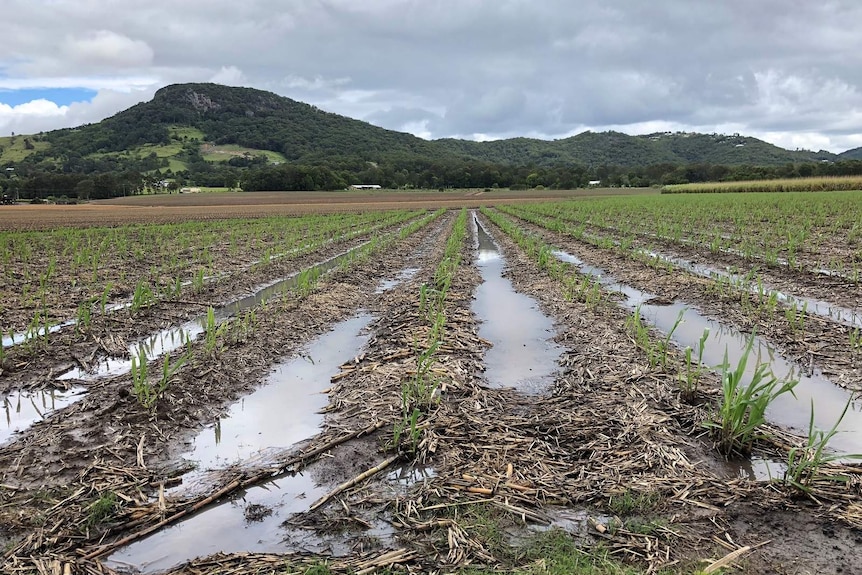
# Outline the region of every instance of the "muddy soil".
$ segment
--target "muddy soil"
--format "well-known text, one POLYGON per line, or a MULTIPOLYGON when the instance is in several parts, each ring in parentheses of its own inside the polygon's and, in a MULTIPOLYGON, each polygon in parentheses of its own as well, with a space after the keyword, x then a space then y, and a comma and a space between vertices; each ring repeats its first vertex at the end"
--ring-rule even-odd
POLYGON ((200 292, 180 300, 165 300, 132 314, 125 310, 118 310, 105 316, 97 315, 88 329, 82 330, 70 327, 50 335, 48 343, 40 342, 34 346, 18 345, 7 349, 0 371, 0 393, 15 389, 63 388, 80 382, 70 381, 57 381, 57 376, 79 366, 86 372, 104 356, 126 358, 130 344, 148 336, 205 314, 208 307, 218 308, 267 284, 337 255, 362 244, 370 236, 365 236, 346 242, 340 241, 327 244, 312 253, 299 256, 275 259, 265 266, 250 266, 240 273, 231 274, 214 282, 208 282, 200 292))
MULTIPOLYGON (((329 551, 278 554, 242 553, 194 560, 169 571, 175 575, 231 572, 239 575, 283 572, 285 561, 301 566, 326 558, 331 570, 346 572, 400 564, 413 571, 454 571, 468 564, 509 570, 520 564, 517 551, 494 544, 482 531, 480 515, 493 515, 507 531, 553 523, 552 511, 565 506, 594 518, 586 538, 643 569, 691 572, 699 559, 716 559, 744 545, 757 546, 738 562, 742 573, 834 572, 839 553, 847 565, 862 565, 862 548, 856 542, 862 522, 858 469, 849 483, 815 482, 809 498, 786 486, 735 478, 699 424, 709 416, 717 381, 708 375, 695 405, 680 401, 676 374, 651 367, 626 330, 627 313, 608 300, 594 304, 566 299, 562 285, 546 276, 492 225, 483 222, 503 251, 510 279, 519 292, 531 296, 554 323, 562 353, 555 380, 533 394, 497 387, 483 377, 488 343, 478 336, 481 320, 471 308, 481 277, 472 240, 466 242, 445 302, 445 335, 429 366, 416 361, 434 326, 420 307, 420 285, 431 283, 452 216, 367 264, 327 279, 315 293, 302 301, 273 302, 258 318, 254 331, 235 333, 223 350, 179 374, 153 417, 120 391, 132 385, 128 379, 108 380, 82 402, 32 428, 14 443, 0 448, 0 524, 8 543, 3 568, 26 575, 69 567, 71 573, 104 574, 103 555, 177 513, 262 482, 276 472, 306 470, 332 494, 285 522, 325 541, 348 525, 361 526, 338 540, 346 556, 329 560, 329 551), (211 485, 208 499, 158 501, 159 487, 180 476, 185 442, 224 411, 231 401, 258 385, 271 365, 362 306, 376 316, 366 349, 333 375, 323 431, 308 442, 268 459, 261 467, 229 468, 211 485), (408 406, 420 410, 414 433, 405 427, 397 442, 392 430, 403 418, 402 393, 422 369, 439 389, 426 401, 408 406), (406 264, 419 269, 413 279, 382 294, 375 292, 380 279, 405 267, 405 254, 424 248, 423 256, 406 264), (434 471, 394 492, 386 473, 413 461, 434 471), (120 509, 106 521, 88 523, 97 497, 109 491, 117 493, 120 509), (369 541, 360 527, 375 520, 387 521, 395 530, 391 538, 369 541), (792 548, 835 546, 835 554, 796 554, 792 548), (340 492, 336 485, 379 467, 377 472, 340 492), (82 443, 71 459, 61 454, 72 438, 82 443), (793 529, 804 516, 806 530, 793 529), (638 502, 620 508, 618 500, 638 502), (660 526, 643 531, 644 523, 660 526)), ((266 509, 246 508, 253 521, 266 521, 266 509)))
MULTIPOLYGON (((272 259, 265 265, 252 265, 252 254, 227 256, 226 249, 221 260, 224 276, 215 281, 207 281, 199 292, 159 301, 134 313, 122 309, 103 315, 94 312, 89 328, 81 330, 72 325, 50 335, 47 342, 41 340, 28 344, 20 344, 6 349, 0 369, 0 394, 11 389, 40 388, 66 385, 53 382, 56 376, 77 366, 86 370, 102 356, 126 357, 129 344, 159 331, 204 314, 209 306, 217 308, 262 286, 360 245, 372 236, 368 234, 348 241, 328 242, 311 253, 272 259)), ((15 324, 14 314, 18 313, 25 323, 32 314, 12 309, 4 314, 5 329, 15 324)), ((117 284, 109 295, 109 303, 128 294, 131 288, 117 284)), ((74 309, 64 311, 52 310, 58 317, 67 318, 75 313, 74 309)), ((391 226, 377 234, 396 229, 391 226)))
MULTIPOLYGON (((741 270, 743 274, 753 272, 762 278, 764 283, 783 292, 834 303, 839 306, 851 309, 862 309, 862 284, 844 278, 839 275, 829 275, 816 272, 814 262, 807 268, 795 269, 785 265, 769 265, 764 261, 747 259, 739 255, 720 251, 714 252, 710 250, 709 246, 690 243, 676 242, 663 238, 636 236, 633 247, 643 249, 658 249, 662 254, 685 259, 696 263, 729 270, 741 270)), ((615 230, 602 227, 591 228, 598 237, 609 237, 619 241, 623 237, 615 230)), ((841 259, 827 249, 824 253, 831 258, 841 259)))
POLYGON ((758 305, 756 296, 741 292, 718 291, 715 280, 702 277, 679 268, 664 266, 655 267, 628 256, 628 252, 601 249, 566 235, 553 232, 520 220, 519 224, 552 244, 579 256, 585 261, 603 269, 619 280, 640 289, 654 293, 667 302, 678 300, 697 307, 705 314, 747 333, 755 332, 797 364, 799 370, 804 373, 820 372, 836 384, 853 391, 862 391, 862 350, 852 348, 850 327, 817 315, 806 314, 801 326, 790 321, 780 305, 771 313, 758 305))
MULTIPOLYGON (((727 466, 696 426, 707 416, 708 403, 697 407, 680 403, 674 378, 651 369, 635 351, 623 328, 627 311, 605 306, 596 314, 578 302, 570 302, 561 297, 560 288, 546 278, 497 229, 497 235, 509 258, 510 276, 518 288, 536 298, 562 324, 559 339, 570 351, 568 374, 562 378, 549 402, 560 403, 578 397, 577 411, 594 410, 594 433, 610 437, 614 418, 622 422, 636 420, 635 435, 617 435, 612 450, 625 450, 629 446, 647 454, 652 473, 665 462, 670 465, 659 476, 647 481, 645 471, 632 469, 631 451, 626 462, 615 462, 613 451, 603 453, 609 474, 620 482, 616 485, 605 483, 597 494, 581 488, 577 500, 598 507, 612 506, 612 495, 627 490, 639 490, 649 483, 664 494, 651 513, 663 518, 674 531, 679 523, 679 538, 657 543, 686 548, 676 558, 721 556, 729 551, 715 547, 713 536, 728 540, 716 526, 728 521, 727 533, 737 545, 757 545, 772 538, 761 531, 745 530, 731 520, 769 517, 781 525, 782 541, 777 547, 763 546, 747 557, 745 573, 833 572, 835 556, 842 555, 844 565, 862 565, 862 554, 855 543, 860 534, 858 521, 846 522, 846 511, 852 511, 856 503, 847 506, 842 520, 813 502, 769 485, 729 477, 727 466), (707 505, 693 505, 667 484, 677 481, 706 487, 695 499, 707 505), (817 544, 835 549, 834 556, 790 554, 786 551, 812 544, 812 538, 817 544), (801 532, 794 529, 800 516, 820 529, 801 532), (615 396, 623 406, 614 414, 602 403, 615 396)), ((859 497, 859 487, 849 487, 845 493, 852 500, 859 497)), ((680 549, 670 549, 672 555, 680 549)))
POLYGON ((61 555, 69 550, 95 544, 106 530, 123 533, 154 522, 182 502, 152 506, 160 485, 170 484, 185 468, 181 456, 188 440, 213 421, 234 401, 261 383, 273 362, 301 347, 308 340, 362 307, 374 306, 388 295, 374 293, 380 280, 395 275, 406 261, 424 268, 452 219, 448 216, 368 261, 326 277, 317 290, 303 300, 289 296, 275 300, 258 310, 252 326, 234 323, 213 353, 199 353, 172 378, 163 398, 152 412, 145 409, 129 391, 133 388, 129 376, 108 379, 91 388, 89 394, 81 401, 32 426, 13 441, 0 448, 0 511, 6 543, 6 570, 35 564, 28 556, 61 555), (95 526, 87 521, 94 502, 106 493, 114 492, 120 512, 112 523, 95 526))

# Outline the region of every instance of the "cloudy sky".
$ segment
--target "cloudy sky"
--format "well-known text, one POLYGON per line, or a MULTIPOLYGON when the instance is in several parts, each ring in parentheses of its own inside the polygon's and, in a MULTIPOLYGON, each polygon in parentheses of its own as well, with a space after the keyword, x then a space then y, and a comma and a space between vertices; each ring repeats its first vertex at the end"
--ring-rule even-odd
POLYGON ((633 134, 663 131, 736 132, 761 138, 787 148, 825 149, 836 152, 862 145, 862 2, 851 0, 386 0, 4 0, 0 66, 0 134, 29 133, 97 121, 150 97, 160 87, 171 83, 206 81, 265 89, 335 112, 427 138, 451 137, 490 139, 515 136, 561 138, 587 130, 617 130, 633 134))

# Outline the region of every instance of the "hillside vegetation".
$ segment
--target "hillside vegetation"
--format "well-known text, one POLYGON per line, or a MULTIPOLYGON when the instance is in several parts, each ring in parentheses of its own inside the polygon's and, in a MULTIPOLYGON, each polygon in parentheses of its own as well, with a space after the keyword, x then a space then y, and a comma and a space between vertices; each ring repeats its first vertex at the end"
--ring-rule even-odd
POLYGON ((429 141, 338 115, 266 91, 209 84, 178 84, 160 89, 151 101, 140 103, 99 123, 34 135, 0 139, 0 167, 15 166, 15 173, 29 182, 16 184, 25 193, 70 191, 83 179, 101 178, 96 194, 111 193, 111 177, 135 191, 159 181, 254 189, 325 189, 359 182, 401 187, 471 187, 514 186, 578 187, 598 178, 605 185, 651 185, 722 179, 751 179, 856 173, 858 166, 827 167, 842 160, 858 161, 859 149, 840 156, 827 152, 789 151, 754 138, 736 135, 666 133, 632 136, 616 132, 587 132, 555 141, 522 138, 485 142, 445 139, 429 141))

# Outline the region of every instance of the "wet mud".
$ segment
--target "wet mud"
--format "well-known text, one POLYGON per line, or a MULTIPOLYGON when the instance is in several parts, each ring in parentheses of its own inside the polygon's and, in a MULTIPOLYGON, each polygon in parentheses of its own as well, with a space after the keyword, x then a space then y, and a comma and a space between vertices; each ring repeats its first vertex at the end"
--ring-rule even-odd
POLYGON ((839 555, 847 565, 862 564, 862 553, 853 534, 861 525, 858 484, 817 483, 808 498, 783 485, 760 480, 756 459, 750 472, 726 464, 702 429, 718 384, 716 376, 705 376, 699 403, 681 402, 675 373, 652 369, 625 329, 629 311, 606 299, 595 305, 567 298, 562 286, 542 273, 506 236, 479 216, 506 262, 505 279, 552 323, 554 344, 560 350, 547 384, 534 391, 488 385, 488 355, 493 349, 480 334, 482 319, 473 308, 483 277, 475 246, 468 240, 445 302, 446 332, 428 370, 438 390, 422 408, 414 442, 404 435, 396 445, 393 429, 402 421, 404 386, 415 380, 419 365, 416 353, 433 329, 419 307, 420 285, 431 283, 452 218, 345 275, 335 271, 307 300, 268 303, 253 333, 237 333, 224 349, 183 371, 172 385, 167 400, 152 417, 120 392, 131 383, 122 377, 101 380, 82 401, 63 410, 64 420, 49 417, 0 450, 0 517, 10 549, 4 564, 27 575, 39 573, 37 562, 56 557, 89 575, 130 562, 149 571, 165 567, 173 575, 230 572, 240 574, 284 572, 284 561, 295 563, 297 572, 322 559, 337 572, 354 572, 396 565, 417 572, 452 572, 466 565, 515 568, 518 561, 484 541, 477 517, 495 516, 515 546, 528 525, 565 528, 588 548, 598 542, 614 556, 629 557, 640 568, 656 571, 727 554, 727 547, 757 546, 743 558, 746 573, 828 572, 839 555), (214 422, 232 413, 232 405, 265 383, 280 360, 299 362, 334 325, 352 319, 361 308, 373 315, 362 351, 327 375, 324 414, 319 433, 287 446, 239 446, 248 459, 219 469, 204 489, 210 498, 182 495, 173 485, 182 476, 190 442, 202 432, 215 444, 214 422), (123 502, 113 518, 98 526, 85 525, 92 502, 109 490, 123 502), (67 460, 52 461, 50 453, 72 437, 85 444, 67 460), (243 545, 220 544, 230 554, 190 559, 211 551, 208 541, 226 541, 234 532, 243 545), (834 555, 796 554, 805 545, 836 546, 834 555), (57 466, 48 478, 19 463, 26 460, 57 466), (636 533, 637 521, 661 520, 662 529, 636 533), (629 496, 650 504, 628 511, 617 503, 629 496), (419 270, 395 285, 384 284, 408 267, 419 270), (51 530, 9 510, 42 517, 51 530), (808 523, 803 530, 792 529, 800 516, 808 523), (771 533, 781 533, 781 543, 766 542, 771 533))

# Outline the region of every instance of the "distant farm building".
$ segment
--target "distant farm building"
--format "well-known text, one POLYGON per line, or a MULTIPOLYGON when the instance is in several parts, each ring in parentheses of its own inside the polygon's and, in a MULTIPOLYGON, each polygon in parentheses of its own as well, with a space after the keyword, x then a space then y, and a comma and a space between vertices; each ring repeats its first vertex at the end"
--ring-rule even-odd
POLYGON ((359 184, 355 185, 351 185, 349 189, 360 190, 376 190, 381 189, 381 185, 367 184, 359 184))
POLYGON ((601 180, 591 180, 588 182, 589 186, 597 186, 601 185, 601 180))
POLYGON ((200 193, 201 189, 198 187, 184 187, 180 189, 180 193, 200 193))

